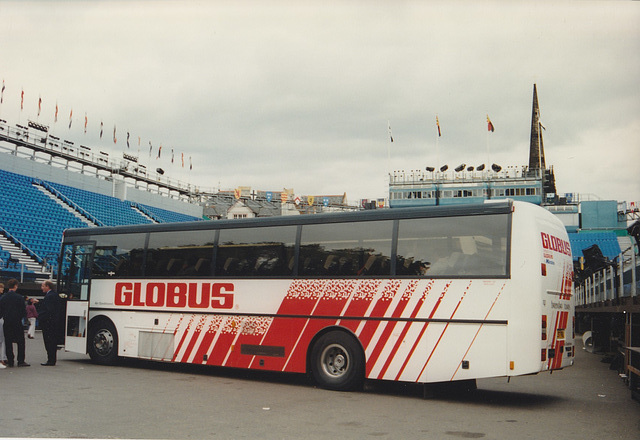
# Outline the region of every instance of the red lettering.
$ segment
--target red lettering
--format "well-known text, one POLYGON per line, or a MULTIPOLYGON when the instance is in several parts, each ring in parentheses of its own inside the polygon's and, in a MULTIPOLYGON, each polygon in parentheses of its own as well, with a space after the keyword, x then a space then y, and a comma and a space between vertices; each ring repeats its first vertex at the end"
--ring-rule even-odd
POLYGON ((231 283, 216 283, 212 285, 211 298, 212 296, 211 307, 216 308, 229 309, 233 307, 233 293, 234 285, 231 283))
POLYGON ((146 306, 165 306, 165 283, 149 283, 146 287, 146 306))
POLYGON ((143 290, 142 282, 116 282, 115 287, 114 304, 118 306, 138 306, 205 309, 209 308, 218 309, 232 309, 234 304, 234 283, 175 283, 153 282, 146 283, 143 290))
POLYGON ((567 255, 571 255, 571 246, 569 242, 561 239, 557 237, 541 232, 542 244, 543 248, 551 250, 567 255))
POLYGON ((549 249, 549 237, 547 233, 541 232, 542 242, 543 248, 545 249, 549 249))
POLYGON ((117 305, 126 306, 131 305, 132 299, 132 289, 133 285, 131 283, 117 282, 115 288, 115 295, 114 304, 117 305))
POLYGON ((185 307, 187 304, 187 283, 168 283, 167 294, 167 301, 166 303, 167 307, 185 307))
POLYGON ((194 308, 208 308, 209 304, 210 287, 210 283, 202 283, 200 292, 200 296, 198 297, 197 283, 189 283, 189 307, 194 308))
POLYGON ((145 305, 143 301, 141 299, 141 283, 134 283, 133 300, 132 306, 143 306, 145 305))

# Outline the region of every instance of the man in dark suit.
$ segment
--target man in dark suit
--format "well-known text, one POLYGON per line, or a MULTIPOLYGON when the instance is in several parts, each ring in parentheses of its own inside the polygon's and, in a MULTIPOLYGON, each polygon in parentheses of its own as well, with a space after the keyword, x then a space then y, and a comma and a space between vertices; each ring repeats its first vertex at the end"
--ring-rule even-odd
POLYGON ((17 343, 17 367, 24 367, 31 366, 25 360, 25 343, 23 323, 22 321, 26 316, 26 311, 25 298, 21 295, 17 293, 18 283, 17 279, 11 279, 6 283, 9 290, 0 297, 0 316, 4 318, 4 324, 3 328, 5 337, 7 361, 7 367, 14 367, 14 358, 13 344, 17 343))
POLYGON ((52 281, 47 280, 42 283, 41 287, 44 297, 39 303, 40 308, 38 317, 43 336, 45 348, 47 355, 47 362, 40 364, 44 366, 55 366, 57 359, 57 353, 58 333, 61 323, 61 317, 60 313, 61 307, 61 299, 58 294, 52 289, 55 287, 52 281))

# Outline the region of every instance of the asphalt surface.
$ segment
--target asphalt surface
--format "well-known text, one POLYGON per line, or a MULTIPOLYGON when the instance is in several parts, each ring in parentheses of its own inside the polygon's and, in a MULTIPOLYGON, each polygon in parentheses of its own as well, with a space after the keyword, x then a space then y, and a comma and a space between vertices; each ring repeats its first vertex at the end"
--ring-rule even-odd
POLYGON ((363 392, 333 392, 316 388, 305 376, 126 360, 118 366, 109 367, 92 364, 87 356, 61 352, 56 367, 43 367, 45 353, 41 333, 37 331, 35 340, 27 340, 27 360, 32 367, 0 369, 0 438, 244 439, 537 439, 552 438, 575 439, 640 439, 640 403, 632 400, 623 380, 598 356, 577 349, 576 365, 563 371, 516 378, 507 383, 506 378, 478 380, 478 390, 464 393, 449 392, 424 400, 422 387, 412 384, 368 382, 363 392))

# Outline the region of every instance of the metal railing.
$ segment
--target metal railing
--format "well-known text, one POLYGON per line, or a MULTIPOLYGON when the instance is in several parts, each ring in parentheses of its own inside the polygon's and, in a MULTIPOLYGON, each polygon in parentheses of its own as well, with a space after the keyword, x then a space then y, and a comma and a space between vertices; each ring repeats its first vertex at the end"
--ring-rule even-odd
POLYGON ((16 246, 35 259, 38 263, 42 263, 43 259, 36 253, 27 246, 25 245, 13 235, 3 227, 0 225, 0 230, 9 240, 11 242, 16 246))
POLYGON ((586 306, 600 303, 604 303, 618 301, 624 298, 632 298, 640 296, 640 292, 638 288, 638 260, 635 249, 631 248, 619 254, 614 263, 598 271, 593 273, 579 284, 575 286, 575 292, 576 306, 586 306))
POLYGON ((80 214, 86 217, 89 221, 93 222, 96 226, 104 226, 104 223, 102 222, 86 210, 80 206, 64 194, 51 185, 45 181, 38 179, 34 179, 34 183, 39 185, 43 187, 80 214))
POLYGON ((535 170, 530 172, 527 167, 514 167, 510 166, 499 171, 495 171, 489 168, 480 171, 474 170, 469 172, 465 169, 458 171, 452 170, 442 171, 436 170, 432 171, 414 170, 396 170, 389 174, 389 183, 392 184, 441 183, 445 182, 468 183, 485 183, 491 181, 502 181, 506 179, 520 179, 523 181, 533 181, 540 180, 543 175, 542 170, 535 170))
POLYGON ((213 189, 201 188, 179 180, 166 177, 161 172, 147 170, 146 166, 138 162, 138 157, 123 154, 123 159, 116 159, 110 158, 108 153, 102 151, 96 152, 89 147, 56 137, 50 133, 19 125, 14 126, 10 125, 4 120, 0 120, 0 140, 13 144, 13 149, 2 145, 0 148, 14 154, 53 165, 57 159, 65 162, 60 165, 68 170, 71 162, 79 165, 78 169, 84 173, 86 165, 93 168, 97 176, 104 178, 108 176, 100 176, 97 172, 102 171, 109 173, 109 177, 116 175, 132 179, 167 190, 170 196, 172 191, 178 193, 182 197, 205 193, 212 193, 213 189), (29 148, 29 153, 19 151, 19 147, 29 148), (46 158, 38 157, 38 152, 50 155, 46 158))

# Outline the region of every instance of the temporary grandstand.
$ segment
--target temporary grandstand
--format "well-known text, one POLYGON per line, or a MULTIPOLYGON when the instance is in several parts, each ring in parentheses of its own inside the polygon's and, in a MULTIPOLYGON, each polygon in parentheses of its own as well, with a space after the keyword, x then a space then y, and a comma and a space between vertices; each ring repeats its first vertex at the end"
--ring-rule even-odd
POLYGON ((0 143, 0 280, 14 277, 26 282, 49 278, 55 273, 63 230, 70 228, 202 220, 203 207, 198 203, 189 203, 189 198, 176 191, 177 196, 173 198, 166 187, 164 194, 162 190, 127 184, 120 174, 99 174, 97 170, 87 171, 84 164, 73 162, 61 156, 38 157, 35 150, 20 151, 15 143, 0 143))
MULTIPOLYGON (((96 152, 90 148, 67 140, 62 140, 48 132, 48 127, 29 121, 27 126, 0 121, 0 281, 13 277, 27 282, 50 278, 55 276, 63 231, 68 228, 190 221, 194 220, 299 214, 360 209, 347 204, 346 194, 295 197, 292 190, 278 191, 256 191, 243 187, 230 191, 205 190, 170 178, 160 169, 150 173, 134 156, 123 154, 121 159, 115 159, 103 151, 96 152)), ((37 286, 32 284, 31 288, 38 292, 37 286)))

